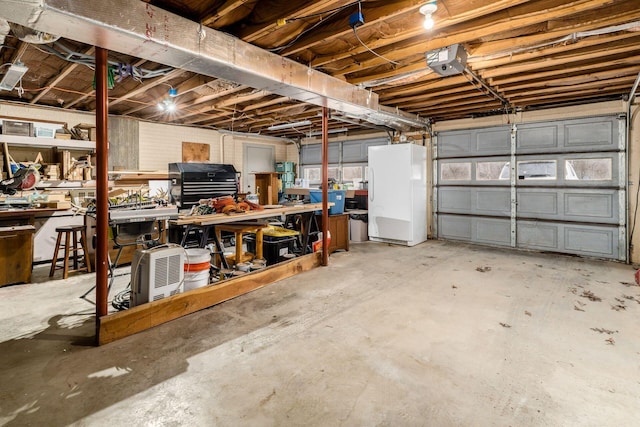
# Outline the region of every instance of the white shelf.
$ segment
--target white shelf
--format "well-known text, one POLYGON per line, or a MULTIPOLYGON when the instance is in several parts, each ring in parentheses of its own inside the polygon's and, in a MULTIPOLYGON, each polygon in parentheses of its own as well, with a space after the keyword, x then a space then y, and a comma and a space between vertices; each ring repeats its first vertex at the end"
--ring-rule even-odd
POLYGON ((36 185, 36 189, 42 190, 69 189, 76 189, 91 188, 95 188, 95 181, 67 180, 43 180, 36 185))
POLYGON ((0 143, 7 143, 11 146, 27 146, 38 147, 53 148, 55 147, 74 150, 95 150, 95 141, 80 140, 47 138, 41 138, 20 136, 0 134, 0 143))

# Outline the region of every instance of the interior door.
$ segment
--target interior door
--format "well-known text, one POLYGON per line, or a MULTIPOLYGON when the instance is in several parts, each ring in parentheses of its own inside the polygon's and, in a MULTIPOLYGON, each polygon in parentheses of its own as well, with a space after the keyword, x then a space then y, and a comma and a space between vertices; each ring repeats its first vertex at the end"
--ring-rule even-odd
POLYGON ((275 150, 274 146, 268 145, 244 144, 243 165, 242 192, 255 193, 255 173, 260 172, 275 172, 275 150))

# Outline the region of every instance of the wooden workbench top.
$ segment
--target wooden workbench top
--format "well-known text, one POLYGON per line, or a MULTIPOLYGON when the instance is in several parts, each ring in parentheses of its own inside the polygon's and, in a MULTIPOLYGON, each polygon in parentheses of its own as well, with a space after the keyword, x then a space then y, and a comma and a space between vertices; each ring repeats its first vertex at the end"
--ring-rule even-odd
MULTIPOLYGON (((229 223, 254 219, 267 218, 275 216, 296 214, 301 213, 310 212, 322 209, 322 203, 314 203, 312 204, 305 204, 266 209, 258 211, 251 211, 243 213, 225 214, 219 213, 207 215, 193 216, 182 216, 177 220, 172 220, 171 225, 212 225, 229 223)), ((334 203, 329 203, 330 207, 334 203)))

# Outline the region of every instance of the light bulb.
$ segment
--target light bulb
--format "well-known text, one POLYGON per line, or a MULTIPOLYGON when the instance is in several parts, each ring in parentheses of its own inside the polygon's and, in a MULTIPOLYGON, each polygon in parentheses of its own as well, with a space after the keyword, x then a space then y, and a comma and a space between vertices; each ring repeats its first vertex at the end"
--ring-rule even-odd
POLYGON ((424 29, 428 30, 432 29, 434 25, 434 21, 432 15, 432 14, 436 12, 438 8, 436 0, 433 0, 420 7, 419 12, 425 16, 425 21, 424 19, 423 25, 424 29))
POLYGON ((424 29, 426 30, 430 30, 432 29, 434 25, 434 21, 431 15, 426 15, 423 24, 424 29))
POLYGON ((164 109, 164 105, 161 101, 157 106, 159 111, 164 111, 165 107, 164 109))
POLYGON ((172 102, 171 103, 167 103, 167 110, 168 112, 172 112, 176 111, 176 104, 172 102))

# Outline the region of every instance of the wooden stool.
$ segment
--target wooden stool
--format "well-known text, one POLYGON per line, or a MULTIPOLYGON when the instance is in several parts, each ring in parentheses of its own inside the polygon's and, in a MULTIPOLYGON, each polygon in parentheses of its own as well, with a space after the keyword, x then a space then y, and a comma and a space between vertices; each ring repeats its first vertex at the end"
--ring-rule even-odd
POLYGON ((234 264, 252 260, 254 258, 263 259, 263 229, 266 225, 259 224, 255 225, 227 224, 216 225, 216 233, 218 233, 218 239, 220 239, 220 232, 223 231, 235 233, 235 255, 232 257, 227 257, 227 260, 234 264), (243 253, 242 246, 243 235, 248 233, 255 233, 256 237, 256 254, 243 253))
POLYGON ((91 267, 88 258, 88 250, 86 240, 85 225, 75 225, 73 226, 62 226, 55 229, 58 234, 51 267, 49 277, 53 277, 56 268, 63 268, 63 278, 67 279, 70 272, 86 271, 91 273, 91 267), (61 244, 64 247, 64 259, 62 267, 57 267, 57 260, 61 244), (83 261, 85 266, 79 268, 79 258, 78 253, 81 249, 83 252, 83 261), (73 270, 69 270, 69 260, 70 252, 73 259, 73 270), (65 237, 62 244, 63 233, 65 237), (78 240, 78 233, 80 233, 80 237, 78 240), (77 246, 79 242, 80 247, 77 246))

